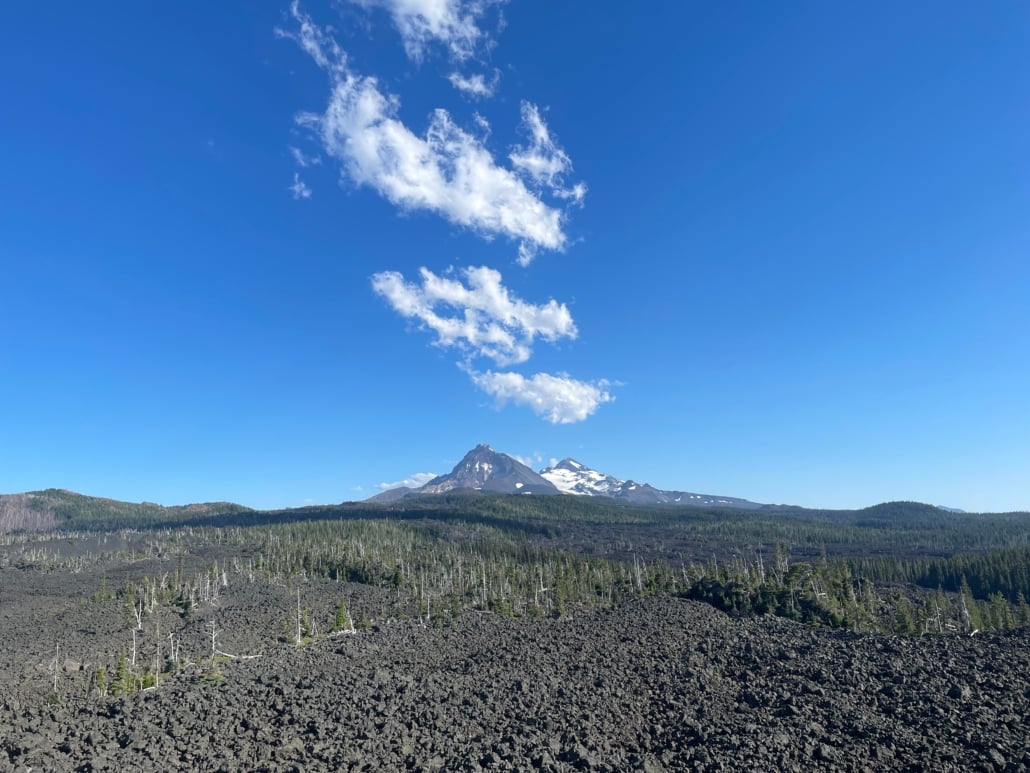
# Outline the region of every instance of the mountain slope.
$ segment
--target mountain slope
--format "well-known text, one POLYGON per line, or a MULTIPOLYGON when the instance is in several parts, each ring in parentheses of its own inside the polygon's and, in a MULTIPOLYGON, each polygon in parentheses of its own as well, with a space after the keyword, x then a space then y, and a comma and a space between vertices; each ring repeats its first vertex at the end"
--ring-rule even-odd
POLYGON ((556 486, 562 493, 585 496, 603 496, 616 498, 637 504, 673 504, 677 505, 729 507, 741 509, 756 509, 763 506, 741 498, 680 491, 667 491, 658 489, 648 484, 622 479, 594 470, 571 458, 566 458, 552 467, 541 470, 541 476, 556 486))
POLYGON ((368 498, 364 501, 385 503, 397 501, 415 493, 416 490, 406 486, 398 486, 398 487, 386 489, 379 493, 368 498))
POLYGON ((371 497, 369 501, 390 502, 412 496, 447 493, 454 491, 478 491, 513 494, 561 494, 610 498, 641 505, 659 504, 757 509, 763 505, 739 498, 658 489, 648 484, 622 479, 594 470, 571 458, 567 458, 537 473, 511 456, 496 451, 488 445, 481 444, 470 450, 449 474, 438 476, 417 489, 403 488, 387 490, 371 497))
POLYGON ((189 520, 193 521, 226 514, 252 512, 250 508, 235 503, 219 502, 166 507, 152 503, 133 503, 104 498, 88 496, 61 489, 48 489, 16 495, 0 495, 0 533, 22 530, 35 531, 54 529, 108 530, 122 528, 138 528, 189 520))
POLYGON ((611 476, 591 469, 571 458, 566 458, 552 467, 541 470, 540 475, 549 481, 563 493, 575 495, 598 496, 612 496, 614 492, 626 482, 611 476))
POLYGON ((560 494, 559 490, 554 484, 514 458, 494 450, 488 445, 480 444, 470 451, 448 474, 438 476, 413 492, 419 494, 439 494, 462 489, 514 494, 560 494))

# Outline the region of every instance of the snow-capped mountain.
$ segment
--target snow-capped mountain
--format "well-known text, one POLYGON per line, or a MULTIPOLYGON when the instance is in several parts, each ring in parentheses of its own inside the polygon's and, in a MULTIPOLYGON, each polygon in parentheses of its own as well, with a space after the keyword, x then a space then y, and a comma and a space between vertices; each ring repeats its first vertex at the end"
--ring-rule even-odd
POLYGON ((611 476, 591 469, 571 458, 566 458, 552 467, 541 470, 540 475, 550 482, 564 494, 578 495, 613 496, 612 492, 617 490, 626 482, 611 476))
POLYGON ((648 484, 622 479, 594 470, 571 458, 566 458, 552 467, 544 468, 539 474, 565 494, 612 497, 640 504, 671 504, 755 509, 763 506, 740 498, 679 491, 667 491, 658 489, 648 484))
POLYGON ((664 491, 647 484, 618 478, 589 468, 574 459, 568 458, 538 473, 512 457, 494 450, 489 445, 481 444, 472 449, 448 474, 439 476, 420 487, 391 489, 372 497, 373 501, 386 502, 424 494, 435 494, 465 490, 513 494, 561 494, 610 497, 636 504, 664 504, 755 509, 763 506, 737 497, 717 496, 678 491, 664 491))
POLYGON ((559 490, 550 482, 525 465, 508 455, 494 451, 489 445, 481 444, 469 452, 453 469, 449 474, 438 476, 413 492, 421 494, 443 493, 455 490, 468 489, 502 493, 559 494, 559 490))

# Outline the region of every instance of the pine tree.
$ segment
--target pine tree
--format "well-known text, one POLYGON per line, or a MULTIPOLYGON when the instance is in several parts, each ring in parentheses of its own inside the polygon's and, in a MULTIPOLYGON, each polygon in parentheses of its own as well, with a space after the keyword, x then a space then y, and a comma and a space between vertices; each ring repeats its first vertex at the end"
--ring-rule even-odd
POLYGON ((133 686, 133 679, 129 667, 128 660, 123 650, 119 658, 115 679, 112 685, 112 692, 116 695, 124 695, 132 692, 133 686))
POLYGON ((354 632, 355 630, 353 622, 347 610, 344 598, 340 597, 332 629, 332 633, 349 632, 354 632))
POLYGON ((1030 606, 1022 590, 1017 595, 1017 607, 1016 618, 1018 626, 1030 626, 1030 606))
POLYGON ((896 633, 903 635, 911 635, 919 632, 915 621, 912 606, 908 600, 903 596, 898 599, 896 606, 894 629, 896 633))
POLYGON ((1012 629, 1015 625, 1015 621, 1011 607, 1008 602, 1001 593, 992 593, 988 598, 992 620, 996 629, 1001 630, 1012 629))
POLYGON ((103 665, 97 668, 95 675, 95 682, 98 695, 102 697, 107 695, 108 690, 107 677, 107 672, 103 665))

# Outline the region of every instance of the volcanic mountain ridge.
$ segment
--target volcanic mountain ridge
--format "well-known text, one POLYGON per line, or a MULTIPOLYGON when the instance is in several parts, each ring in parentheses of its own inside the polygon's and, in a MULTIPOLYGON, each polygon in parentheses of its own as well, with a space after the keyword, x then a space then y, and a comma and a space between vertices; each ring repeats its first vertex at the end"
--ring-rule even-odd
POLYGON ((372 497, 373 501, 392 501, 411 496, 466 490, 513 494, 531 494, 593 496, 614 498, 635 504, 662 504, 757 509, 764 506, 741 498, 656 489, 649 484, 626 480, 594 470, 571 458, 567 458, 538 473, 509 455, 496 451, 486 444, 480 444, 466 454, 450 473, 438 476, 420 487, 390 489, 372 497))

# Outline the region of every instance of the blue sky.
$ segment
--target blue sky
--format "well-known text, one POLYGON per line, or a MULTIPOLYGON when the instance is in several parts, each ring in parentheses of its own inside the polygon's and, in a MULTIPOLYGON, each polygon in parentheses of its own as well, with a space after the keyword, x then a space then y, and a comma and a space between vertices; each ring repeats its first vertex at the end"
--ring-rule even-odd
POLYGON ((569 455, 599 470, 659 486, 810 506, 858 507, 893 499, 913 499, 973 510, 1030 510, 1030 11, 1021 3, 719 3, 611 4, 443 0, 131 4, 33 3, 8 7, 0 33, 0 171, 0 492, 59 487, 120 499, 171 504, 220 499, 272 508, 364 498, 417 473, 443 473, 480 441, 539 466, 569 455))

